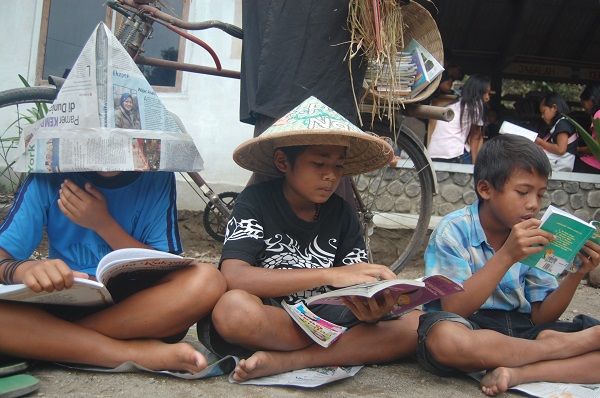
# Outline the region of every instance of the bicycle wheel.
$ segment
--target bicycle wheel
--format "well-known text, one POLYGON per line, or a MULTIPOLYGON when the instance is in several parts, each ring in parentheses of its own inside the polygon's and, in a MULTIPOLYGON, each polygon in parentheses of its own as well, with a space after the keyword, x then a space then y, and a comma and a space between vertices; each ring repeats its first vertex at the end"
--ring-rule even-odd
POLYGON ((50 86, 42 87, 26 87, 8 90, 0 92, 0 219, 4 218, 6 212, 10 208, 14 194, 25 176, 13 172, 10 166, 10 159, 13 151, 16 147, 21 131, 25 126, 34 122, 43 116, 47 110, 47 105, 52 103, 58 93, 57 88, 50 86))
MULTIPOLYGON (((216 240, 222 242, 224 241, 227 223, 229 219, 229 215, 221 213, 215 205, 210 201, 205 208, 203 216, 203 223, 206 230, 209 235, 216 240)), ((238 196, 238 192, 224 192, 217 195, 221 201, 222 201, 230 212, 233 208, 235 200, 238 196)))
MULTIPOLYGON (((401 125, 396 135, 395 141, 400 159, 395 167, 389 167, 355 177, 355 182, 366 209, 365 217, 373 220, 365 230, 365 238, 371 262, 388 265, 396 274, 402 271, 420 248, 427 233, 431 216, 434 190, 434 175, 429 160, 414 133, 408 127, 401 125)), ((367 129, 381 136, 386 136, 394 139, 387 124, 377 123, 367 129)))

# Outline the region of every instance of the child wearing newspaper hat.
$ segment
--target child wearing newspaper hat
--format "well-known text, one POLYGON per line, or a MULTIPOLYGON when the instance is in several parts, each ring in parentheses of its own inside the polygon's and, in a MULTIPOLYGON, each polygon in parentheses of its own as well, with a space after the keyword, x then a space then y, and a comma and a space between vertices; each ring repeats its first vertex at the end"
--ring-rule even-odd
MULTIPOLYGON (((32 173, 24 183, 0 229, 0 282, 5 285, 23 283, 36 292, 68 289, 73 286, 74 277, 94 279, 99 259, 112 250, 124 248, 147 248, 178 254, 182 252, 177 225, 175 178, 173 172, 114 172, 32 173), (30 256, 41 240, 44 229, 47 233, 49 244, 49 258, 31 260, 30 256)), ((46 305, 0 301, 0 354, 25 358, 93 365, 114 368, 129 360, 152 370, 170 370, 197 373, 207 366, 204 356, 187 343, 167 344, 177 342, 185 336, 189 327, 209 312, 226 288, 224 279, 215 267, 209 264, 196 264, 171 272, 156 281, 140 286, 134 281, 129 284, 128 297, 107 308, 46 305)))
POLYGON ((397 299, 388 292, 384 294, 385 300, 349 298, 346 306, 310 306, 317 316, 350 329, 326 349, 316 344, 299 328, 281 306, 281 301, 293 302, 338 287, 385 279, 395 279, 396 275, 384 265, 369 264, 359 222, 349 204, 334 193, 342 176, 362 173, 382 167, 393 157, 393 150, 383 139, 366 134, 316 98, 310 97, 259 136, 240 145, 234 152, 235 162, 249 170, 280 177, 276 179, 247 187, 238 197, 228 226, 220 264, 229 289, 218 302, 211 317, 199 321, 198 332, 201 342, 218 355, 234 354, 244 357, 236 367, 233 377, 238 382, 253 378, 302 368, 332 365, 355 365, 384 362, 413 354, 416 348, 416 328, 420 311, 414 311, 396 319, 386 319, 397 299))

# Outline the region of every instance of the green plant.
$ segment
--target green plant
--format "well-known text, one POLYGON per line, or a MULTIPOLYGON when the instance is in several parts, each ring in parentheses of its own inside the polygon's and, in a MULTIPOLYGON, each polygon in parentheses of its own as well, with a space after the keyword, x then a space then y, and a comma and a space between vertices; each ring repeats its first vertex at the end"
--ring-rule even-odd
MULTIPOLYGON (((595 138, 590 135, 587 130, 580 125, 574 120, 567 115, 563 115, 575 126, 579 134, 585 142, 587 146, 590 150, 595 158, 600 161, 600 134, 596 133, 596 137, 595 138)), ((593 119, 594 132, 600 132, 600 118, 596 119, 593 119)))
MULTIPOLYGON (((11 151, 17 147, 24 125, 32 124, 44 118, 48 111, 48 106, 44 103, 35 103, 29 108, 21 111, 19 107, 15 107, 16 111, 16 119, 6 127, 0 135, 0 156, 2 164, 0 172, 0 177, 4 177, 7 186, 3 188, 9 192, 13 192, 18 188, 25 177, 25 174, 15 175, 10 173, 10 169, 15 162, 9 160, 9 155, 11 151)), ((17 75, 25 87, 30 87, 27 81, 22 75, 17 75)))

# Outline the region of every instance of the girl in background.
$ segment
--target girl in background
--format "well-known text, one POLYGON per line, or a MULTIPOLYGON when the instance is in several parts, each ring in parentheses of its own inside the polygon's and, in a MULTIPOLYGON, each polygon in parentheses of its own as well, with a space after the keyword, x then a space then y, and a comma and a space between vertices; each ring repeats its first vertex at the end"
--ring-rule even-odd
MULTIPOLYGON (((600 84, 593 84, 585 87, 580 96, 580 101, 583 108, 593 118, 591 120, 600 118, 600 84)), ((574 171, 585 173, 600 174, 600 161, 593 156, 590 150, 587 146, 577 147, 578 158, 576 156, 574 171)), ((592 137, 596 139, 596 134, 592 123, 590 130, 592 137)))
POLYGON ((545 136, 536 138, 535 143, 542 147, 546 153, 552 166, 552 171, 573 171, 577 146, 578 136, 574 127, 563 115, 569 115, 570 109, 565 99, 558 93, 552 92, 543 97, 540 103, 540 108, 541 116, 545 123, 549 126, 549 130, 545 136))
POLYGON ((482 129, 485 123, 485 115, 486 105, 490 99, 490 78, 479 74, 474 74, 468 78, 462 89, 462 95, 457 101, 449 105, 456 115, 452 121, 436 123, 428 149, 430 155, 434 161, 438 161, 454 163, 470 164, 474 162, 478 151, 483 142, 482 135, 482 129))

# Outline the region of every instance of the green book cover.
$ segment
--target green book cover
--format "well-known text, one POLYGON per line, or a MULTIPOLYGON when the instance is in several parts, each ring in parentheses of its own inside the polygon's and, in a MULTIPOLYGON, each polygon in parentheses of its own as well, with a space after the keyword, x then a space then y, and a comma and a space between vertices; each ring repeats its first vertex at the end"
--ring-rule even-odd
POLYGON ((566 267, 571 264, 577 253, 592 236, 596 231, 596 227, 591 223, 586 222, 573 215, 551 205, 546 211, 542 219, 541 229, 553 233, 557 239, 553 241, 540 252, 532 255, 521 261, 522 263, 556 276, 563 272, 566 267))

